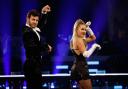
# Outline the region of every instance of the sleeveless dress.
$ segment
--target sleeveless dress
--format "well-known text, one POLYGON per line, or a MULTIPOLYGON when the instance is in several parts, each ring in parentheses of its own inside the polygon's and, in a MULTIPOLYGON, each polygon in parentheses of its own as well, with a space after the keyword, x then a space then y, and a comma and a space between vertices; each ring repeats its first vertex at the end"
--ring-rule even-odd
POLYGON ((73 80, 77 81, 90 79, 88 68, 88 65, 86 59, 82 54, 78 55, 76 54, 74 50, 72 50, 74 57, 75 60, 72 66, 71 71, 71 80, 73 80))

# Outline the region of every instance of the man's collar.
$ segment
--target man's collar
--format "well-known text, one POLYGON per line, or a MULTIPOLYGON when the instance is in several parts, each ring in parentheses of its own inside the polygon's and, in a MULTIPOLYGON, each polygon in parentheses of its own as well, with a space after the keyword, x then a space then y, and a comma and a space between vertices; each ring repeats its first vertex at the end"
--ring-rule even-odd
MULTIPOLYGON (((31 28, 35 31, 41 32, 41 30, 37 27, 33 28, 31 28)), ((26 26, 30 27, 30 25, 26 23, 26 26)))

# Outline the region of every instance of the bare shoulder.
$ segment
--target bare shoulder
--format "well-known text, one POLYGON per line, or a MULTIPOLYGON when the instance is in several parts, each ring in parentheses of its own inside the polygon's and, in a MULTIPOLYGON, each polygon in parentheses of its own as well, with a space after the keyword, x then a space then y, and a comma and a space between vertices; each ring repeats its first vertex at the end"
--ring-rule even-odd
POLYGON ((81 38, 76 38, 74 42, 75 42, 76 45, 81 47, 82 46, 84 45, 83 39, 81 38))
POLYGON ((77 38, 77 42, 79 43, 83 43, 83 39, 81 38, 77 38))
POLYGON ((79 48, 79 53, 84 53, 82 52, 86 49, 85 48, 84 42, 82 38, 78 38, 80 39, 77 39, 77 44, 76 42, 77 46, 78 50, 79 48))

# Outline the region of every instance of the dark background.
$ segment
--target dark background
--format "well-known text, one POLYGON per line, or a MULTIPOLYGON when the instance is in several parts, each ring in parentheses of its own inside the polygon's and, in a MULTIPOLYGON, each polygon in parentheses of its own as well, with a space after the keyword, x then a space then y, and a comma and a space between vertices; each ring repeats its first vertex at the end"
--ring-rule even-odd
POLYGON ((53 47, 53 49, 52 53, 48 56, 45 70, 55 71, 54 70, 55 63, 61 60, 61 64, 66 64, 71 65, 73 60, 72 55, 72 54, 69 49, 69 43, 72 33, 73 23, 74 23, 76 19, 80 18, 84 20, 84 21, 88 21, 88 20, 92 21, 92 28, 97 37, 97 38, 96 42, 100 44, 102 46, 102 50, 94 53, 91 57, 95 57, 91 60, 96 60, 100 61, 100 65, 96 68, 103 69, 104 69, 108 72, 115 73, 122 73, 120 72, 127 73, 128 71, 127 67, 128 63, 128 10, 127 12, 128 5, 128 1, 126 0, 105 0, 107 1, 101 0, 4 0, 0 1, 0 18, 1 16, 0 26, 0 74, 9 74, 12 72, 22 72, 22 68, 25 58, 24 50, 22 42, 22 33, 21 29, 24 24, 25 24, 26 16, 28 10, 33 9, 41 10, 42 6, 48 3, 51 7, 53 11, 49 13, 47 17, 47 24, 45 25, 45 29, 43 30, 47 38, 48 43, 53 47), (67 58, 71 57, 69 60, 67 58), (58 57, 58 59, 55 58, 58 57), (99 59, 96 58, 98 57, 99 59))

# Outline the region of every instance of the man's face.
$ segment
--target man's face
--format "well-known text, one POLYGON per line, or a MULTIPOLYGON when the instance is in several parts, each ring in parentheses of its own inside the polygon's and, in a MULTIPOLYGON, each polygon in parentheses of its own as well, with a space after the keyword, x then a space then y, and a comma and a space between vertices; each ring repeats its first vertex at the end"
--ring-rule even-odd
POLYGON ((28 21, 27 21, 31 28, 33 28, 37 27, 39 21, 39 17, 37 16, 32 16, 31 14, 30 18, 27 18, 28 21))

